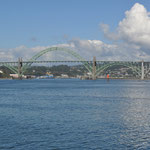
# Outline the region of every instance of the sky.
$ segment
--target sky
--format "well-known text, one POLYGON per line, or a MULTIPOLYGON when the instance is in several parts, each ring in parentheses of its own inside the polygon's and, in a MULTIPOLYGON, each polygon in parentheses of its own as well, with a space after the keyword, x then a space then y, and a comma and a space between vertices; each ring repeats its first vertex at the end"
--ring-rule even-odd
MULTIPOLYGON (((71 49, 86 59, 91 60, 92 56, 96 56, 98 60, 142 60, 146 61, 150 60, 150 0, 0 0, 0 61, 16 60, 19 57, 23 57, 24 60, 30 59, 35 54, 46 48, 55 46, 64 47, 71 49)), ((43 56, 43 59, 56 59, 56 55, 62 59, 64 57, 61 51, 58 55, 53 53, 43 56)))

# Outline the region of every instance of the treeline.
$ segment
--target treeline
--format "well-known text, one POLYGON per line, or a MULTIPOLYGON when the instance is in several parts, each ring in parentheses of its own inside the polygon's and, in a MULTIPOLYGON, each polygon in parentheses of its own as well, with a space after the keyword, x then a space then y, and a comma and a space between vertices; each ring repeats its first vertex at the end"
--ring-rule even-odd
MULTIPOLYGON (((58 66, 53 66, 49 67, 45 66, 32 66, 25 71, 24 75, 32 75, 39 76, 46 75, 47 72, 53 74, 55 76, 60 76, 62 74, 68 74, 66 75, 74 77, 78 75, 82 75, 88 71, 83 67, 85 66, 80 65, 76 66, 60 65, 56 65, 58 66)), ((10 76, 10 74, 15 74, 12 71, 7 68, 3 66, 1 66, 0 69, 1 72, 0 73, 0 78, 9 78, 10 76), (4 73, 1 73, 2 71, 4 73)))
POLYGON ((63 65, 59 65, 57 66, 48 67, 44 66, 33 66, 27 69, 25 73, 25 75, 32 75, 39 76, 44 75, 48 72, 54 75, 55 76, 60 76, 62 74, 68 74, 66 75, 71 76, 73 77, 78 75, 82 75, 86 72, 87 72, 85 68, 82 66, 71 66, 63 65))

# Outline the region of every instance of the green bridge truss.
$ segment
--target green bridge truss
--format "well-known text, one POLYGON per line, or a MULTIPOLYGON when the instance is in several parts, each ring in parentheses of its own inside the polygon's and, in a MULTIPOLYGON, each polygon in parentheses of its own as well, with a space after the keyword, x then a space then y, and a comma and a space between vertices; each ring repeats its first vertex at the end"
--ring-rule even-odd
POLYGON ((48 48, 44 50, 43 50, 32 57, 28 62, 28 63, 25 64, 22 68, 22 72, 25 72, 27 68, 31 66, 33 63, 35 61, 42 56, 47 53, 54 51, 62 51, 72 56, 77 59, 77 60, 82 62, 82 63, 89 72, 92 72, 92 67, 88 64, 89 63, 85 61, 87 60, 85 60, 78 54, 71 50, 66 48, 56 47, 50 47, 52 48, 48 48))
POLYGON ((16 66, 16 63, 13 63, 13 65, 10 63, 0 63, 0 65, 5 67, 12 71, 13 73, 18 74, 18 70, 16 66))

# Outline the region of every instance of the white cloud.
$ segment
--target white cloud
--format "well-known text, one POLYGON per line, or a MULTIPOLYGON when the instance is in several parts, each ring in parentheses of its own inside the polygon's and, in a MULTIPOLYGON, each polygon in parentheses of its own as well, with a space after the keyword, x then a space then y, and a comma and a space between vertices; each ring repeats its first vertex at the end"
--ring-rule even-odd
POLYGON ((115 32, 110 32, 109 29, 109 25, 102 23, 101 22, 100 27, 102 30, 106 38, 110 39, 111 40, 118 40, 120 38, 118 33, 117 35, 115 32))
MULTIPOLYGON (((62 44, 50 46, 40 46, 29 48, 25 46, 21 46, 11 49, 6 49, 0 50, 0 61, 17 61, 18 57, 22 57, 24 61, 25 60, 28 60, 39 52, 47 48, 56 46, 61 47, 65 47, 75 52, 85 59, 88 60, 92 60, 94 55, 95 57, 96 55, 97 60, 146 60, 150 59, 150 56, 148 55, 144 52, 139 49, 140 48, 134 45, 122 44, 119 45, 115 44, 106 44, 103 42, 99 40, 88 40, 72 39, 72 40, 65 44, 62 44)), ((53 51, 42 56, 39 60, 76 60, 76 58, 75 58, 70 55, 60 51, 53 51)))
POLYGON ((140 49, 149 54, 150 54, 150 12, 148 12, 144 6, 138 3, 136 3, 130 10, 125 12, 125 18, 121 21, 119 23, 117 28, 115 32, 109 32, 109 26, 105 24, 102 24, 100 25, 106 37, 112 40, 121 40, 125 43, 132 46, 134 45, 138 47, 140 49))
POLYGON ((23 45, 19 46, 15 48, 1 49, 0 50, 0 61, 17 61, 18 58, 21 57, 25 60, 28 60, 29 59, 37 53, 44 49, 48 48, 47 47, 37 46, 38 47, 29 48, 23 45))
POLYGON ((70 41, 67 46, 70 47, 71 47, 78 53, 86 59, 89 60, 91 60, 93 56, 96 56, 97 58, 97 60, 131 60, 129 61, 136 60, 146 60, 150 59, 150 56, 148 55, 144 52, 139 49, 140 48, 134 45, 129 45, 125 43, 126 44, 107 44, 99 40, 86 40, 74 39, 70 41))
POLYGON ((144 7, 144 6, 137 3, 131 8, 131 10, 126 12, 126 18, 122 20, 119 24, 119 33, 122 38, 131 43, 133 43, 141 46, 148 47, 146 48, 150 47, 150 20, 149 13, 144 7))

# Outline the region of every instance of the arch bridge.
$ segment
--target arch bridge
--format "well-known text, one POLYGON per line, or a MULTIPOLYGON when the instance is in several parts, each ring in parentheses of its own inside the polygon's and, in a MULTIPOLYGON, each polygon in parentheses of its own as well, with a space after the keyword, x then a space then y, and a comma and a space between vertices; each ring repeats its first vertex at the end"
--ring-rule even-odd
POLYGON ((102 61, 96 60, 96 57, 93 57, 93 61, 88 61, 86 60, 78 54, 74 52, 74 51, 67 48, 57 47, 51 47, 46 49, 45 49, 35 55, 30 59, 26 61, 23 61, 22 58, 19 58, 18 61, 14 62, 0 62, 0 66, 4 66, 6 67, 16 74, 18 74, 18 77, 21 78, 25 71, 34 63, 61 63, 59 62, 66 63, 82 63, 85 68, 86 68, 88 72, 92 74, 92 78, 93 80, 95 79, 105 71, 109 69, 110 67, 115 66, 124 66, 130 68, 136 75, 136 77, 140 78, 143 80, 149 72, 150 70, 150 62, 139 61, 135 62, 131 61, 102 61), (37 59, 48 53, 52 52, 53 51, 61 51, 68 54, 74 58, 76 58, 76 60, 72 61, 41 61, 37 59))

